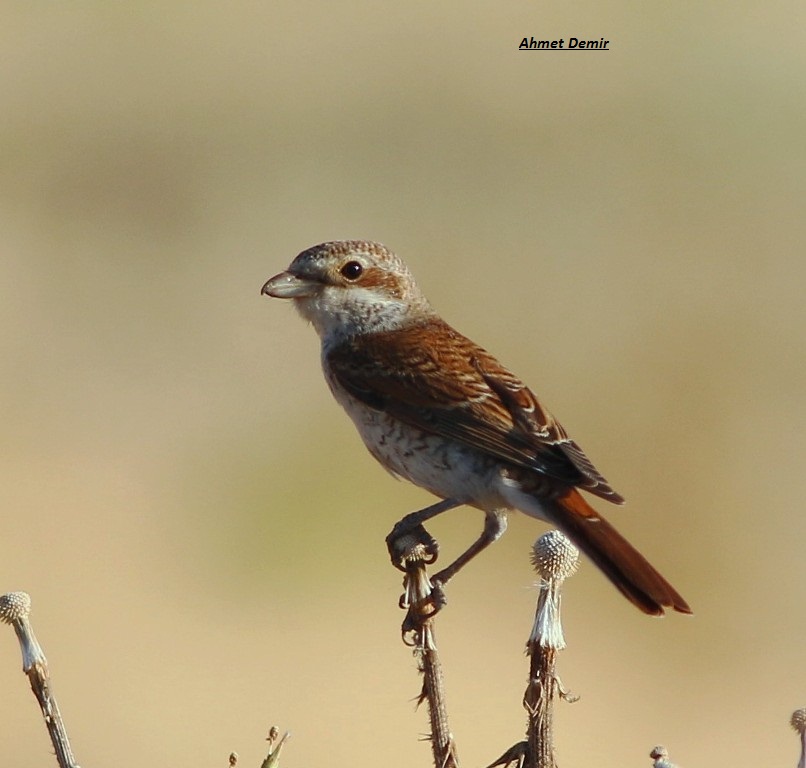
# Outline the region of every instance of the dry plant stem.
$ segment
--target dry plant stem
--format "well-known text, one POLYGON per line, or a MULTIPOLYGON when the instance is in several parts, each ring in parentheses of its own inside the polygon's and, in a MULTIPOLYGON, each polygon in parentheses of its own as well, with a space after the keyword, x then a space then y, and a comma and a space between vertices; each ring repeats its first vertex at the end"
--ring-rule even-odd
POLYGON ((553 704, 558 694, 566 700, 572 700, 563 689, 556 676, 556 660, 558 651, 566 646, 560 615, 562 584, 577 569, 579 551, 561 531, 553 530, 542 535, 533 546, 532 563, 540 578, 538 599, 534 623, 527 645, 530 661, 529 683, 522 703, 529 713, 524 768, 556 768, 553 741, 553 704))
POLYGON ((18 592, 0 596, 0 619, 12 625, 19 641, 23 657, 23 670, 29 678, 30 686, 40 706, 55 752, 60 768, 79 768, 72 753, 65 726, 55 698, 52 692, 47 661, 34 634, 28 618, 30 607, 30 597, 25 593, 18 592))
POLYGON ((283 747, 290 736, 290 732, 285 732, 281 739, 279 736, 279 729, 274 725, 270 730, 269 736, 266 740, 269 742, 268 753, 266 758, 261 765, 261 768, 278 768, 280 755, 283 747))
POLYGON ((430 737, 435 766, 439 768, 458 768, 458 760, 455 743, 449 728, 444 693, 444 683, 441 665, 437 649, 418 649, 419 665, 424 677, 422 695, 428 702, 431 730, 430 737))
POLYGON ((527 746, 524 768, 556 768, 553 740, 553 704, 558 692, 558 684, 556 676, 556 661, 557 649, 542 647, 535 642, 530 649, 531 657, 529 679, 529 684, 524 699, 524 704, 529 714, 527 734, 527 746))
POLYGON ((429 557, 424 547, 417 543, 410 551, 405 560, 404 594, 400 606, 407 609, 407 615, 403 625, 404 640, 413 646, 419 669, 423 676, 423 687, 418 701, 427 701, 431 728, 430 740, 436 768, 458 768, 458 759, 455 744, 448 723, 442 667, 434 639, 434 621, 438 609, 435 603, 435 592, 426 572, 425 562, 429 557))
POLYGON ((806 768, 806 708, 801 708, 793 712, 790 720, 790 724, 795 731, 799 733, 801 742, 801 753, 798 768, 806 768))
POLYGON ((53 745, 58 763, 61 768, 79 768, 73 755, 64 723, 59 710, 57 702, 51 691, 47 662, 40 663, 27 672, 32 690, 38 701, 53 745))

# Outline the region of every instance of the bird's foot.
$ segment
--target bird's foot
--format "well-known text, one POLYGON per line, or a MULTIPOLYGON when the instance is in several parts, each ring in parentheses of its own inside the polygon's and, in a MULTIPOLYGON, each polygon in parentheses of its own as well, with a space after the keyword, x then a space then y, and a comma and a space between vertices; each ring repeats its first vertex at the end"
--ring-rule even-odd
POLYGON ((434 642, 432 621, 436 615, 448 602, 441 584, 431 582, 425 573, 424 568, 420 567, 417 571, 411 569, 404 578, 404 592, 398 605, 407 612, 400 628, 403 640, 409 646, 426 650, 433 650, 437 647, 434 642))
POLYGON ((442 583, 430 578, 425 567, 435 560, 437 549, 437 543, 425 530, 422 526, 418 525, 414 530, 410 529, 395 540, 392 533, 388 540, 392 562, 403 570, 405 574, 403 580, 404 592, 399 599, 399 607, 407 612, 401 627, 404 642, 410 646, 422 649, 435 649, 432 625, 432 619, 447 603, 442 583), (393 551, 394 546, 399 547, 403 552, 393 551))
POLYGON ((438 590, 444 594, 444 588, 447 583, 455 574, 458 569, 456 569, 451 565, 432 575, 430 579, 435 590, 438 590))
POLYGON ((392 564, 401 571, 408 572, 408 565, 412 560, 423 565, 432 565, 438 557, 439 547, 438 543, 427 531, 422 524, 407 525, 405 519, 396 524, 386 539, 387 547, 392 564))

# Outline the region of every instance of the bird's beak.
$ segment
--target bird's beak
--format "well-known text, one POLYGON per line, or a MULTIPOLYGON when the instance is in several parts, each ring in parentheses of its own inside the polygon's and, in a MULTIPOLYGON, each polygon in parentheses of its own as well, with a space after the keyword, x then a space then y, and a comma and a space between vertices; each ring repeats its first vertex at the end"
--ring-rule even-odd
POLYGON ((291 299, 309 297, 315 295, 321 286, 319 282, 311 279, 297 276, 289 272, 283 272, 269 279, 262 287, 261 293, 271 297, 291 299))

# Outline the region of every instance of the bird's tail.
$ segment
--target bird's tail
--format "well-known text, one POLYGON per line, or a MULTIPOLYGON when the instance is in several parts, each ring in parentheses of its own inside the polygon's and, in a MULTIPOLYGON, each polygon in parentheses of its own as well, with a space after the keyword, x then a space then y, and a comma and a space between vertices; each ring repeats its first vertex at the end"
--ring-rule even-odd
MULTIPOLYGON (((645 613, 658 616, 664 615, 664 608, 671 608, 682 613, 692 613, 686 601, 680 595, 635 548, 589 505, 577 490, 573 489, 554 499, 529 497, 532 502, 538 501, 542 518, 561 529, 582 552, 586 554, 624 596, 645 613)), ((531 511, 518 504, 519 508, 528 513, 531 511)))

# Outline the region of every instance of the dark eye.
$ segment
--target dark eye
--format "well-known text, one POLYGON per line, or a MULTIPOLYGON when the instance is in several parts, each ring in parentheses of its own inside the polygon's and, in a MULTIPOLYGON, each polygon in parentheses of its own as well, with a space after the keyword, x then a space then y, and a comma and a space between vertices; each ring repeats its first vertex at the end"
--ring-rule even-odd
POLYGON ((358 261, 349 261, 342 266, 340 270, 341 275, 348 280, 353 281, 357 280, 363 274, 363 267, 358 261))

